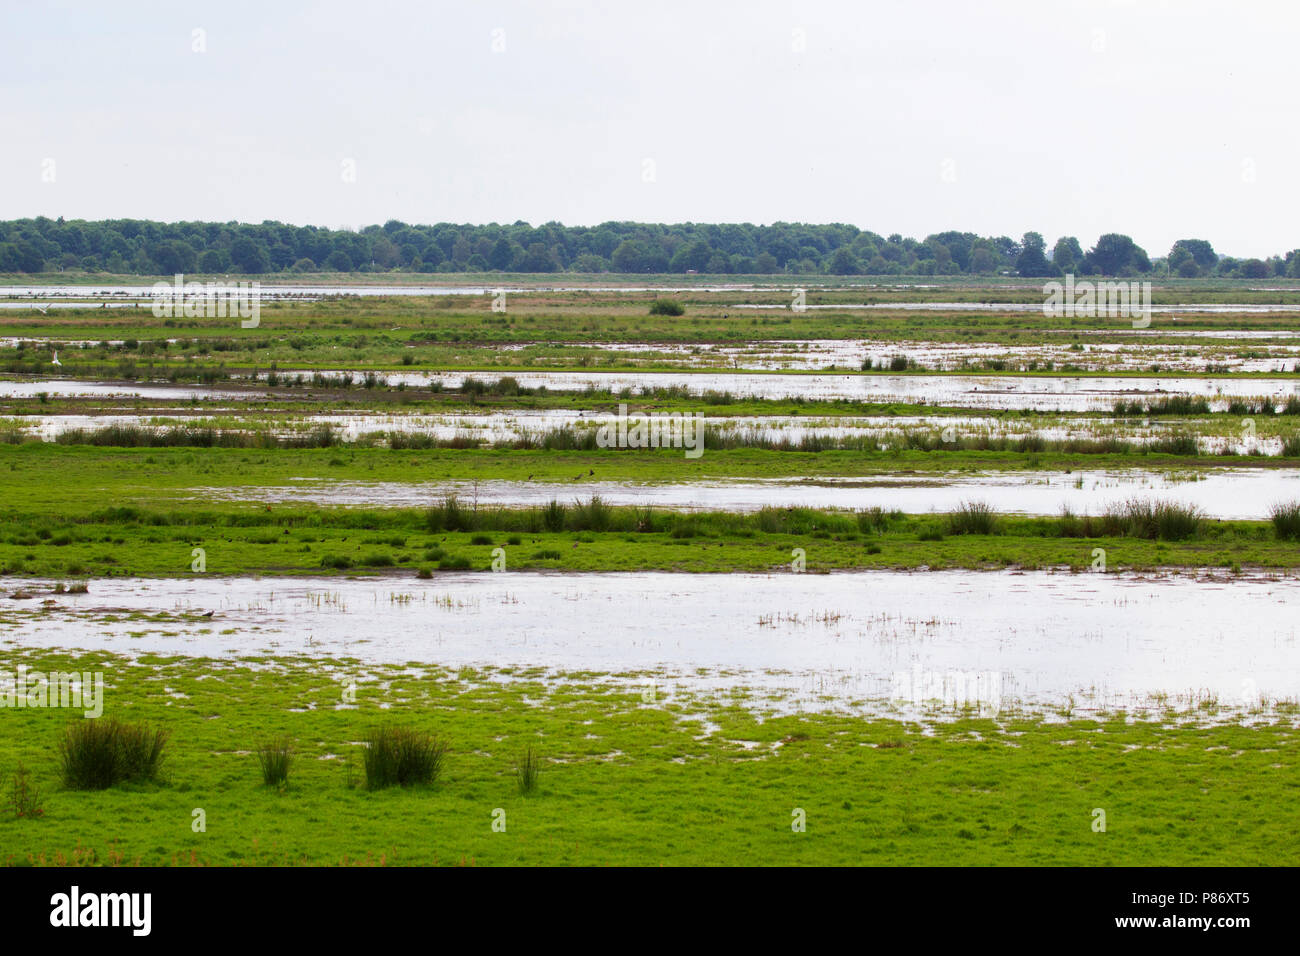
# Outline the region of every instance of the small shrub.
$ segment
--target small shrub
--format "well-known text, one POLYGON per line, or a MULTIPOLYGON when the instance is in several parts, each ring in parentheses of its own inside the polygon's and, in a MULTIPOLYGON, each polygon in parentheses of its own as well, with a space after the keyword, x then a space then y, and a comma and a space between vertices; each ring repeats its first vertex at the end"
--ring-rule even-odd
POLYGON ((649 310, 649 314, 653 315, 674 316, 679 316, 683 315, 685 310, 682 304, 676 300, 663 298, 657 298, 651 304, 649 310))
POLYGON ((464 571, 471 569, 471 562, 468 557, 459 555, 447 555, 440 560, 439 565, 439 569, 445 571, 464 571))

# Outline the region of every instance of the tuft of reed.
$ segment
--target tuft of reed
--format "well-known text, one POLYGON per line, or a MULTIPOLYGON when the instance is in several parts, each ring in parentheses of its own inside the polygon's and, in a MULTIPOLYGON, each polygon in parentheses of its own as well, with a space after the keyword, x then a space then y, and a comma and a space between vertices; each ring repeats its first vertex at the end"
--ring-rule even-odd
POLYGON ((529 745, 518 758, 515 765, 516 776, 519 792, 526 795, 535 792, 537 788, 541 771, 541 759, 533 746, 529 745))
POLYGON ((289 739, 282 737, 262 742, 257 749, 257 756, 264 784, 280 788, 286 787, 292 760, 292 751, 289 739))
POLYGON ((1137 537, 1152 540, 1182 540, 1194 537, 1199 533, 1204 513, 1196 506, 1172 502, 1159 502, 1134 498, 1123 503, 1109 507, 1100 518, 1101 532, 1106 535, 1137 537))
POLYGON ((968 500, 960 504, 957 510, 949 514, 946 526, 950 534, 969 534, 988 535, 995 534, 997 525, 996 515, 991 505, 984 501, 968 500))
POLYGON ((60 746, 61 765, 64 784, 71 790, 102 790, 123 782, 157 781, 164 757, 164 748, 169 735, 165 729, 151 727, 145 723, 124 723, 115 718, 106 718, 78 720, 68 726, 60 746))
POLYGON ((1275 503, 1270 510, 1270 515, 1277 537, 1283 540, 1292 540, 1300 538, 1300 501, 1292 501, 1275 503))

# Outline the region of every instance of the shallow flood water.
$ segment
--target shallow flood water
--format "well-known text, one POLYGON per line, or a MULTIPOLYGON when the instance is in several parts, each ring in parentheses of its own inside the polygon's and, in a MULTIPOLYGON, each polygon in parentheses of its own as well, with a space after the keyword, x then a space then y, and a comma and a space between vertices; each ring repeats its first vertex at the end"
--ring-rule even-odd
MULTIPOLYGON (((909 403, 958 407, 1070 412, 1111 411, 1116 401, 1150 400, 1172 395, 1205 396, 1215 411, 1225 410, 1229 398, 1272 399, 1279 403, 1298 393, 1300 380, 1292 378, 1089 377, 935 374, 894 375, 679 372, 514 372, 504 373, 390 373, 379 377, 385 385, 427 389, 434 381, 444 388, 459 388, 466 377, 492 382, 508 374, 526 389, 543 387, 558 392, 598 389, 641 391, 656 388, 680 388, 695 396, 710 392, 730 392, 733 396, 776 399, 798 397, 810 400, 846 400, 877 403, 909 403)), ((129 382, 101 382, 53 379, 0 379, 0 398, 33 398, 42 393, 63 397, 134 397, 160 399, 259 400, 275 396, 259 389, 241 391, 208 386, 129 382)), ((310 382, 312 372, 281 371, 279 377, 299 375, 310 382)), ((327 375, 350 374, 345 370, 332 370, 327 375)), ((257 381, 265 381, 267 373, 257 373, 257 381)))
MULTIPOLYGON (((811 400, 849 400, 880 403, 913 403, 960 407, 1075 412, 1111 410, 1117 400, 1153 399, 1170 395, 1202 396, 1212 400, 1211 405, 1220 411, 1229 398, 1273 398, 1281 402, 1296 393, 1297 379, 1064 376, 820 374, 681 372, 544 372, 513 370, 503 373, 448 373, 402 372, 379 376, 387 385, 425 388, 435 381, 445 388, 459 388, 466 378, 492 382, 510 375, 523 387, 575 392, 591 388, 615 391, 681 387, 696 395, 711 391, 728 392, 737 397, 775 398, 800 397, 811 400)), ((311 372, 281 371, 280 376, 302 375, 309 382, 311 372)), ((322 374, 343 376, 348 370, 334 370, 322 374)))
POLYGON ((609 506, 652 506, 677 510, 758 511, 765 507, 806 507, 861 510, 876 507, 910 513, 951 512, 970 499, 986 502, 998 512, 1056 516, 1066 504, 1077 514, 1095 514, 1135 497, 1197 505, 1211 518, 1267 520, 1272 504, 1300 498, 1300 469, 1224 468, 1201 472, 1107 471, 1023 471, 964 473, 941 472, 848 477, 712 480, 673 484, 635 484, 602 480, 598 474, 569 482, 509 481, 370 482, 302 479, 283 486, 190 488, 181 494, 204 500, 354 506, 427 507, 454 493, 465 506, 496 507, 542 506, 554 498, 566 503, 598 496, 609 506))
POLYGON ((965 680, 967 700, 991 711, 1010 706, 1126 707, 1216 701, 1226 708, 1300 697, 1296 607, 1300 580, 1283 578, 945 571, 754 575, 484 573, 373 579, 290 579, 94 580, 87 595, 61 595, 49 610, 32 609, 38 601, 0 597, 8 644, 28 649, 35 668, 43 648, 74 647, 131 654, 162 653, 196 656, 304 655, 374 662, 598 672, 653 677, 670 700, 673 686, 714 691, 750 688, 787 692, 798 706, 906 710, 965 680), (167 614, 164 620, 129 619, 130 612, 167 614))
MULTIPOLYGON (((49 441, 71 430, 91 430, 113 426, 143 427, 158 430, 174 427, 193 427, 262 431, 285 437, 328 425, 343 441, 390 434, 425 435, 442 440, 467 437, 491 443, 507 442, 561 428, 594 429, 617 422, 617 416, 562 409, 544 409, 479 414, 355 413, 285 415, 281 417, 174 413, 28 415, 0 418, 0 424, 49 441)), ((978 416, 703 416, 705 431, 753 439, 798 441, 808 436, 838 439, 875 437, 887 445, 904 433, 950 431, 949 440, 967 436, 1039 437, 1049 441, 1111 437, 1138 443, 1148 442, 1174 431, 1196 431, 1205 419, 1141 423, 1106 417, 1064 417, 1042 427, 1020 420, 978 416)), ((1269 455, 1276 452, 1277 440, 1261 439, 1259 443, 1269 455)))
POLYGON ((215 388, 198 385, 191 386, 128 382, 97 382, 63 379, 9 380, 0 380, 0 398, 36 398, 43 393, 52 397, 120 398, 135 397, 162 400, 175 399, 240 400, 264 399, 270 396, 262 390, 238 390, 215 388))

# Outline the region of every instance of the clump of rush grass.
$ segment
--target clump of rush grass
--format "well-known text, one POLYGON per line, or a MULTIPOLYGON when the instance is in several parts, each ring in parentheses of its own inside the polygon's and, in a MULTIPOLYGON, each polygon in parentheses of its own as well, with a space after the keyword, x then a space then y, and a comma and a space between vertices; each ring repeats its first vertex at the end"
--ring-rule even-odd
POLYGON ((967 534, 990 535, 996 533, 997 519, 992 507, 987 502, 972 500, 964 502, 948 516, 947 529, 952 534, 967 534))
POLYGON ((385 725, 374 729, 367 736, 363 753, 363 763, 367 788, 372 790, 395 786, 422 786, 432 784, 441 773, 449 747, 445 741, 430 733, 410 727, 385 725))
POLYGON ((66 730, 60 748, 63 782, 71 790, 102 790, 123 782, 157 781, 161 769, 168 732, 164 729, 151 727, 145 723, 124 723, 115 718, 107 719, 99 718, 73 722, 66 730))
POLYGON ((1270 510, 1270 515, 1277 537, 1283 540, 1292 540, 1300 538, 1300 501, 1279 502, 1273 505, 1270 510))
POLYGON ((541 769, 541 757, 530 744, 520 755, 516 761, 515 770, 518 787, 520 794, 529 794, 535 792, 538 785, 541 769))
POLYGON ((289 739, 281 737, 266 741, 259 744, 256 752, 264 784, 283 789, 287 784, 292 758, 292 749, 289 739))

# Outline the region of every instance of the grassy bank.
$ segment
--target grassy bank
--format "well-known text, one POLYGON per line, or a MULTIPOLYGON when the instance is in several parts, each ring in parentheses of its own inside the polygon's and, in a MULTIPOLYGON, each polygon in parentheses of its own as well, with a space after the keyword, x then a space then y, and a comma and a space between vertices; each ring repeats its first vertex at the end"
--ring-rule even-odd
POLYGON ((453 498, 427 509, 353 509, 219 505, 185 509, 112 507, 59 515, 8 511, 0 539, 0 574, 15 576, 14 593, 41 596, 21 584, 24 577, 65 580, 120 576, 385 574, 435 576, 443 571, 492 570, 495 557, 504 560, 505 570, 733 572, 789 571, 799 551, 809 572, 857 569, 978 569, 1060 567, 1092 571, 1102 548, 1107 571, 1163 567, 1241 569, 1245 567, 1300 568, 1300 519, 1293 509, 1282 511, 1275 522, 1205 520, 1192 511, 1141 500, 1100 515, 1032 518, 993 514, 975 503, 948 515, 905 515, 872 509, 849 513, 775 507, 751 514, 677 512, 652 508, 608 507, 595 498, 522 509, 479 509, 453 498))

